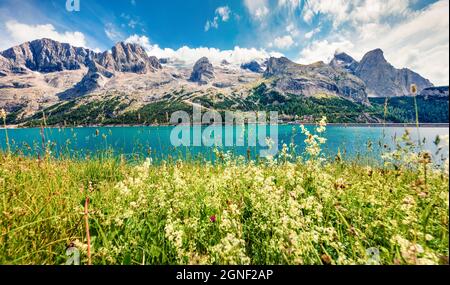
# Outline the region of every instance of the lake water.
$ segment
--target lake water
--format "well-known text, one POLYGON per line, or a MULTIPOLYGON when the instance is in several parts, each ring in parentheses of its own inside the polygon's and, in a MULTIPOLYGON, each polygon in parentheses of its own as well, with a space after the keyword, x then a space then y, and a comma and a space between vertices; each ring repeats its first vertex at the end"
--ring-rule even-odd
MULTIPOLYGON (((155 159, 181 158, 186 159, 201 157, 208 160, 214 159, 214 147, 201 146, 193 147, 174 147, 171 142, 171 134, 175 127, 161 126, 157 127, 106 127, 66 128, 28 129, 7 129, 11 150, 14 152, 37 156, 43 154, 45 147, 51 146, 52 154, 56 156, 66 155, 83 158, 87 155, 103 153, 108 150, 117 155, 124 155, 128 157, 151 157, 155 159)), ((372 157, 379 157, 381 152, 387 147, 395 147, 395 138, 402 136, 406 129, 402 127, 356 127, 328 126, 325 136, 327 141, 323 148, 326 156, 333 157, 340 151, 345 158, 372 157)), ((423 148, 430 151, 434 154, 439 149, 434 143, 436 137, 449 134, 449 128, 420 128, 418 133, 417 128, 408 128, 414 143, 418 141, 419 134, 422 141, 425 140, 423 148)), ((303 153, 305 136, 301 132, 299 126, 281 125, 278 128, 278 144, 280 150, 283 144, 289 144, 293 142, 297 147, 297 153, 303 153)), ((222 147, 221 149, 239 155, 257 157, 262 147, 249 147, 247 143, 248 134, 253 131, 247 129, 245 138, 240 140, 247 142, 242 146, 222 147)), ((4 151, 7 147, 5 130, 0 129, 0 146, 4 151)), ((223 131, 222 139, 225 140, 225 131, 232 127, 235 134, 238 127, 221 126, 216 128, 219 133, 223 131)), ((434 158, 438 160, 448 157, 448 145, 434 158)), ((191 139, 193 133, 191 127, 186 127, 191 132, 191 139)), ((306 127, 312 131, 314 127, 306 127)))

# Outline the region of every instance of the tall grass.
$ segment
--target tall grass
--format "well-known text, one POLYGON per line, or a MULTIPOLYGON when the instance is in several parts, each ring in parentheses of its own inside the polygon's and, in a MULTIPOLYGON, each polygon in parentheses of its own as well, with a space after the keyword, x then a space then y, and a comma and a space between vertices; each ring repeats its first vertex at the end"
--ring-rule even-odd
POLYGON ((0 153, 0 264, 63 264, 67 261, 66 250, 69 245, 81 250, 82 264, 226 264, 440 264, 448 262, 448 224, 449 214, 448 169, 439 168, 421 153, 416 153, 408 133, 398 140, 397 149, 383 155, 384 165, 370 166, 359 163, 325 159, 321 151, 325 126, 323 122, 313 133, 303 128, 308 148, 301 157, 292 157, 290 147, 285 146, 279 157, 256 162, 226 153, 218 153, 221 159, 214 163, 176 160, 155 165, 150 159, 143 163, 132 164, 113 156, 101 156, 80 160, 64 157, 57 159, 48 156, 40 159, 0 153), (374 248, 381 253, 376 260, 370 255, 374 248))

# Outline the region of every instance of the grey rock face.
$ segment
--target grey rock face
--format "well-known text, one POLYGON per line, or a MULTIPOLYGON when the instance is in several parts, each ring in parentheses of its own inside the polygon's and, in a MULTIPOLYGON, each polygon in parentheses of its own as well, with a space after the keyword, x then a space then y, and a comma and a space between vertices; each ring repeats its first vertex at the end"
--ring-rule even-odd
POLYGON ((7 76, 10 71, 11 71, 12 65, 10 61, 1 55, 0 56, 0 77, 7 76))
POLYGON ((334 68, 340 68, 346 71, 354 74, 359 64, 356 60, 347 54, 345 53, 336 53, 333 59, 330 63, 330 65, 334 68))
POLYGON ((152 72, 157 69, 162 69, 161 65, 156 57, 149 57, 141 46, 135 44, 123 43, 118 43, 112 48, 112 52, 96 53, 88 49, 76 47, 48 39, 42 39, 26 43, 9 49, 1 53, 0 64, 0 73, 3 70, 2 66, 6 66, 5 59, 12 63, 6 70, 16 73, 28 70, 46 73, 68 70, 76 70, 82 67, 87 67, 92 68, 95 64, 102 67, 112 73, 116 71, 121 72, 143 73, 152 72))
POLYGON ((159 61, 160 64, 168 64, 170 61, 170 59, 168 58, 160 58, 159 61))
POLYGON ((261 65, 256 61, 250 61, 252 62, 245 63, 241 65, 241 67, 242 69, 251 71, 257 73, 263 73, 264 71, 261 65))
POLYGON ((431 82, 418 74, 408 69, 395 69, 385 58, 382 49, 376 49, 366 54, 361 61, 355 71, 355 75, 362 79, 366 84, 370 94, 373 96, 382 97, 390 97, 410 95, 410 88, 411 84, 416 84, 418 88, 419 92, 426 88, 434 86, 431 82))
POLYGON ((112 53, 103 53, 101 59, 99 59, 100 63, 106 63, 101 65, 109 69, 112 67, 114 71, 137 73, 143 74, 157 70, 163 68, 156 57, 149 57, 145 51, 142 47, 136 44, 124 43, 122 42, 115 45, 112 49, 112 53))
POLYGON ((449 86, 440 86, 438 87, 432 87, 424 89, 420 94, 422 96, 428 96, 445 97, 449 97, 449 86))
POLYGON ((76 70, 85 65, 87 60, 95 57, 95 53, 90 50, 82 48, 74 47, 68 44, 61 43, 48 39, 43 39, 25 43, 2 52, 2 55, 12 61, 16 68, 26 68, 30 70, 46 73, 67 70, 76 70))
POLYGON ((300 68, 301 66, 294 63, 288 59, 289 58, 283 57, 279 58, 271 57, 268 61, 266 70, 264 74, 265 77, 275 76, 288 75, 292 75, 296 73, 300 68))
POLYGON ((209 62, 208 58, 204 57, 203 57, 197 61, 193 68, 193 72, 191 74, 190 81, 195 82, 196 82, 201 85, 203 85, 208 84, 211 80, 215 78, 213 65, 209 62))
POLYGON ((213 84, 214 87, 221 88, 228 88, 233 86, 233 83, 229 82, 217 82, 213 84))
POLYGON ((265 73, 265 77, 275 79, 275 88, 284 93, 307 96, 319 96, 323 94, 333 94, 359 102, 367 103, 368 99, 365 89, 365 84, 357 77, 343 70, 337 70, 330 66, 322 62, 309 65, 301 65, 293 62, 286 58, 270 58, 267 65, 267 69, 265 73))
POLYGON ((0 84, 0 89, 24 89, 32 87, 33 85, 29 83, 15 82, 10 82, 12 83, 4 84, 0 84))

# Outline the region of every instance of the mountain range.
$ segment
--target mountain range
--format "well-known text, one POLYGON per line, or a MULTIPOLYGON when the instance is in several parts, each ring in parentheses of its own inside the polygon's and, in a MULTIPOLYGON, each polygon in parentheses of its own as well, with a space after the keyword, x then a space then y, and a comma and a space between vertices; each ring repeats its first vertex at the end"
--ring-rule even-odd
POLYGON ((308 65, 297 64, 285 57, 277 58, 257 59, 237 65, 224 61, 214 66, 206 56, 198 59, 194 66, 176 64, 169 59, 160 59, 148 55, 143 47, 136 44, 118 42, 110 51, 98 52, 47 39, 41 39, 22 44, 0 52, 0 108, 7 109, 9 123, 23 125, 37 124, 42 121, 43 113, 47 118, 46 123, 58 125, 65 124, 145 124, 166 122, 169 113, 178 109, 190 111, 193 104, 201 104, 205 109, 228 110, 279 110, 286 120, 313 120, 315 116, 327 115, 337 122, 378 122, 382 120, 379 107, 373 98, 381 97, 391 98, 410 96, 410 86, 415 83, 426 98, 437 96, 448 103, 448 87, 434 87, 432 83, 415 72, 408 69, 396 69, 385 58, 382 50, 378 49, 368 52, 359 62, 344 53, 337 53, 330 63, 319 62, 308 65))

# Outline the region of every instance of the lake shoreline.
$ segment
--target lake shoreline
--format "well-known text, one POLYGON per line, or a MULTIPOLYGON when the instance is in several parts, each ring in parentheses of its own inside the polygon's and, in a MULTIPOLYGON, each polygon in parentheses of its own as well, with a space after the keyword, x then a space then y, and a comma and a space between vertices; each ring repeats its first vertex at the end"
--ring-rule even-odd
MULTIPOLYGON (((326 125, 333 127, 343 127, 354 128, 361 127, 374 128, 378 127, 399 128, 414 128, 418 126, 414 123, 369 123, 365 124, 359 123, 329 123, 326 125)), ((92 125, 66 126, 46 126, 45 129, 70 129, 74 128, 78 129, 83 128, 118 128, 141 127, 173 127, 176 125, 164 124, 138 125, 132 124, 110 125, 97 125, 92 125)), ((448 123, 422 123, 418 125, 421 128, 449 128, 450 124, 448 123)), ((298 126, 302 125, 307 126, 314 126, 317 124, 311 123, 289 122, 287 123, 279 123, 278 126, 298 126)), ((41 127, 22 127, 18 125, 7 125, 6 129, 36 129, 41 127)), ((5 128, 1 125, 0 130, 4 130, 5 128)), ((202 126, 211 126, 209 125, 203 124, 202 126)), ((191 125, 185 125, 188 126, 193 126, 191 125)))

